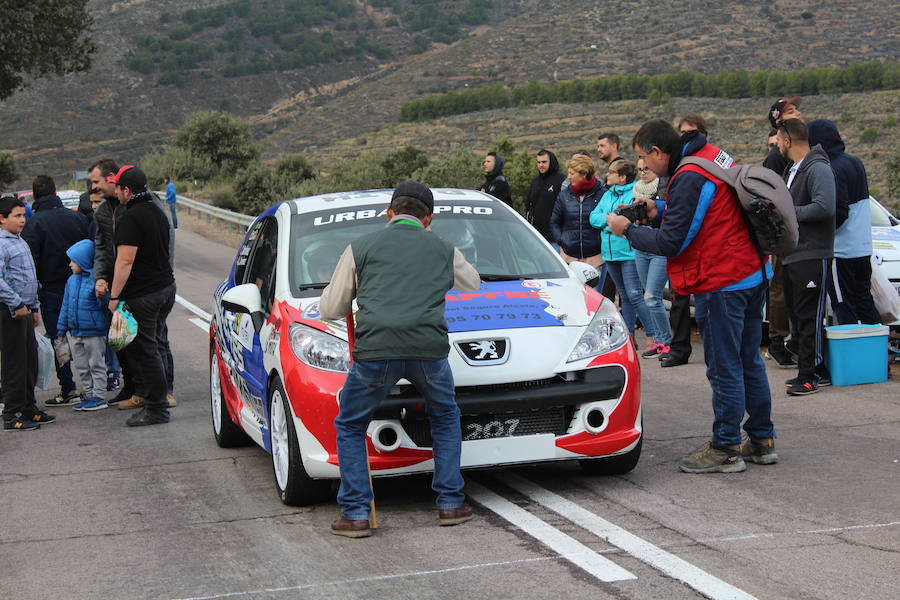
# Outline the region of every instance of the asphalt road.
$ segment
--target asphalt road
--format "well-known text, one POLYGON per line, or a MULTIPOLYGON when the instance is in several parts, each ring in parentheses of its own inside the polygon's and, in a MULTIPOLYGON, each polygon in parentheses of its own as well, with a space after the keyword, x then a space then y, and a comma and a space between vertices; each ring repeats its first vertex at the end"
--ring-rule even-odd
MULTIPOLYGON (((677 460, 706 441, 712 415, 699 346, 690 365, 667 370, 645 360, 642 377, 646 434, 642 461, 631 474, 609 478, 585 476, 571 463, 467 473, 468 490, 477 508, 476 519, 462 526, 438 529, 427 477, 397 478, 375 482, 381 526, 372 539, 348 540, 330 535, 328 525, 338 512, 333 502, 301 510, 282 505, 275 495, 269 455, 255 446, 224 451, 213 440, 208 412, 206 339, 199 316, 177 304, 169 320, 177 371, 176 394, 179 402, 170 425, 135 429, 125 428, 126 412, 113 409, 87 414, 57 408, 58 421, 36 432, 0 434, 0 599, 263 598, 573 598, 620 599, 757 598, 761 599, 900 598, 900 389, 896 382, 848 388, 830 388, 807 398, 787 398, 782 382, 792 373, 770 368, 780 463, 730 475, 688 475, 677 472, 677 460)), ((208 312, 212 289, 228 270, 234 250, 181 229, 178 233, 177 276, 180 295, 208 312)))

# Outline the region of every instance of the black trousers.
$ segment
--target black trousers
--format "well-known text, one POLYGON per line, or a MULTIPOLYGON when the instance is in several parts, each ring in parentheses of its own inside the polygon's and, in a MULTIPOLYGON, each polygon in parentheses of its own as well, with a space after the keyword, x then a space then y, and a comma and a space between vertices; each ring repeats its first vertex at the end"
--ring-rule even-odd
POLYGON ((813 382, 817 380, 817 375, 824 374, 824 323, 828 276, 831 259, 812 259, 784 265, 784 281, 785 297, 789 312, 798 332, 798 375, 801 382, 813 382))
POLYGON ((677 359, 688 360, 692 352, 690 320, 690 303, 691 295, 680 295, 672 292, 672 304, 670 312, 670 323, 672 328, 673 334, 672 342, 670 346, 669 354, 677 359))
POLYGON ((168 404, 167 399, 166 353, 167 343, 164 336, 165 322, 172 307, 176 286, 172 284, 162 289, 142 296, 126 298, 126 303, 138 323, 138 333, 134 340, 125 348, 126 358, 132 369, 136 370, 143 388, 146 410, 167 413, 168 404))
POLYGON ((33 415, 37 410, 34 392, 38 367, 37 347, 32 315, 17 319, 12 317, 8 305, 0 304, 0 378, 2 382, 3 420, 12 420, 18 412, 28 416, 33 415))
POLYGON ((871 294, 871 282, 872 270, 869 256, 854 258, 838 258, 834 259, 828 284, 828 292, 835 315, 839 324, 881 324, 880 315, 874 304, 874 300, 871 294))

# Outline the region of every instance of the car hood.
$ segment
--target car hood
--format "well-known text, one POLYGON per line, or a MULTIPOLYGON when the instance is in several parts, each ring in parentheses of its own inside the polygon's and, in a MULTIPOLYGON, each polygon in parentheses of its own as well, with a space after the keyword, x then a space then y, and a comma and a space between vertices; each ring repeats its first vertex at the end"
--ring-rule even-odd
MULTIPOLYGON (((558 279, 484 282, 476 292, 461 292, 452 288, 446 295, 445 315, 450 333, 523 328, 548 327, 583 327, 588 324, 599 306, 600 297, 590 292, 586 286, 576 279, 562 278, 558 279)), ((322 320, 319 310, 319 298, 300 300, 296 306, 299 310, 301 318, 308 321, 319 321, 326 325, 327 329, 345 338, 345 323, 322 320)))

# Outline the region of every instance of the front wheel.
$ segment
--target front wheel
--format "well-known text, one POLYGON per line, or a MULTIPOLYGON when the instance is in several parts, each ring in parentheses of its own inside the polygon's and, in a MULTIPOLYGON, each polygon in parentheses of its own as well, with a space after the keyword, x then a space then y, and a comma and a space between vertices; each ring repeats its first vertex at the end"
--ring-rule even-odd
POLYGON ((269 403, 272 465, 279 497, 284 504, 292 506, 304 506, 323 501, 330 495, 330 482, 312 479, 307 473, 302 463, 296 432, 286 394, 280 380, 276 377, 272 382, 269 403))
POLYGON ((610 457, 591 459, 585 459, 579 460, 580 467, 586 474, 607 476, 624 474, 634 469, 639 460, 642 449, 643 434, 634 448, 625 454, 610 457))

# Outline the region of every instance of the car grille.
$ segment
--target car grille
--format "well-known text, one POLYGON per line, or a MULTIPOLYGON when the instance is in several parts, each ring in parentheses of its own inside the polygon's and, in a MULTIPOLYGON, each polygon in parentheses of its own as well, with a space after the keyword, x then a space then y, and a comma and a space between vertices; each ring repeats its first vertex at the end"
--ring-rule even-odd
MULTIPOLYGON (((574 406, 560 406, 521 411, 511 411, 491 414, 465 415, 461 417, 462 440, 489 439, 501 437, 511 437, 543 434, 564 435, 567 431, 575 411, 574 406)), ((424 419, 401 420, 402 427, 418 447, 431 447, 432 443, 429 420, 424 419)))
POLYGON ((455 388, 457 396, 473 393, 486 393, 537 388, 560 382, 561 377, 554 377, 545 379, 510 383, 494 384, 471 386, 463 386, 455 388))

